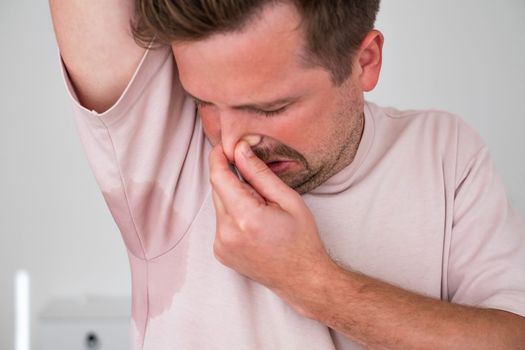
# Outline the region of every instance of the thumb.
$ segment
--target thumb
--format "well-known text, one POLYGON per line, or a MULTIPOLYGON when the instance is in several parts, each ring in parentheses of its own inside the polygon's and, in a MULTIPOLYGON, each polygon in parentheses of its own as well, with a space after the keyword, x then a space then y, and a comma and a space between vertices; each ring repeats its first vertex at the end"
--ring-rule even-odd
POLYGON ((278 204, 284 208, 292 208, 299 195, 294 190, 289 187, 260 159, 255 155, 246 141, 242 140, 237 145, 234 152, 236 166, 245 180, 261 195, 267 200, 278 204))

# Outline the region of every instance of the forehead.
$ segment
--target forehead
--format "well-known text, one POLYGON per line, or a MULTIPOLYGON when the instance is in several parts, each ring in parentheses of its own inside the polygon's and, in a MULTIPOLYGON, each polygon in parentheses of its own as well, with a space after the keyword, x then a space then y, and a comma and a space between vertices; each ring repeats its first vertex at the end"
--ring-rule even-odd
POLYGON ((231 101, 232 98, 240 98, 253 99, 271 97, 262 95, 280 94, 279 89, 287 90, 292 85, 296 86, 316 69, 307 68, 303 61, 304 43, 299 14, 293 5, 285 3, 274 3, 267 6, 239 32, 216 34, 204 40, 188 42, 174 43, 172 47, 177 63, 181 80, 184 86, 190 93, 203 100, 224 103, 237 103, 242 101, 231 101))

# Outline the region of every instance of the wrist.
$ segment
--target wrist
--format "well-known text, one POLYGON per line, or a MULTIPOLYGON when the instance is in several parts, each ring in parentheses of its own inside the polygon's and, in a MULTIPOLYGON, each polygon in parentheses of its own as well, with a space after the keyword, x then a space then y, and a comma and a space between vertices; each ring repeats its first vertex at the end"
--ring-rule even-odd
POLYGON ((305 270, 301 275, 296 275, 286 287, 274 291, 304 317, 325 323, 328 315, 332 313, 330 310, 334 306, 338 290, 348 290, 349 281, 351 284, 351 272, 347 271, 335 263, 329 256, 322 262, 318 261, 312 264, 309 270, 305 270))

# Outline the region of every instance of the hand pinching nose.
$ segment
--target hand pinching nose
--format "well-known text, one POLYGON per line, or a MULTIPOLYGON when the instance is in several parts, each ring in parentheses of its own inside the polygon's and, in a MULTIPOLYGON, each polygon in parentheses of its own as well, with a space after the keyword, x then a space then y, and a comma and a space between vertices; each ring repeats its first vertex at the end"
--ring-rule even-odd
MULTIPOLYGON (((249 145, 251 147, 253 147, 257 145, 261 142, 262 138, 260 135, 252 134, 250 134, 243 137, 242 140, 246 141, 249 145)), ((232 163, 230 163, 229 166, 231 171, 238 177, 241 182, 245 182, 244 178, 242 176, 236 166, 232 163)))

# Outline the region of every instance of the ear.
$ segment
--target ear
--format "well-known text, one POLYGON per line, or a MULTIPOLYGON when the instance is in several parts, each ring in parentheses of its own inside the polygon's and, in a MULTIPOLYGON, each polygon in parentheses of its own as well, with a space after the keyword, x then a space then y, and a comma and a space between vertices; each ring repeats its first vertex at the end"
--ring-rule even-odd
POLYGON ((378 81, 382 64, 382 51, 384 40, 382 33, 376 30, 371 30, 362 41, 355 58, 355 66, 357 69, 359 82, 363 91, 370 91, 374 89, 378 81))

